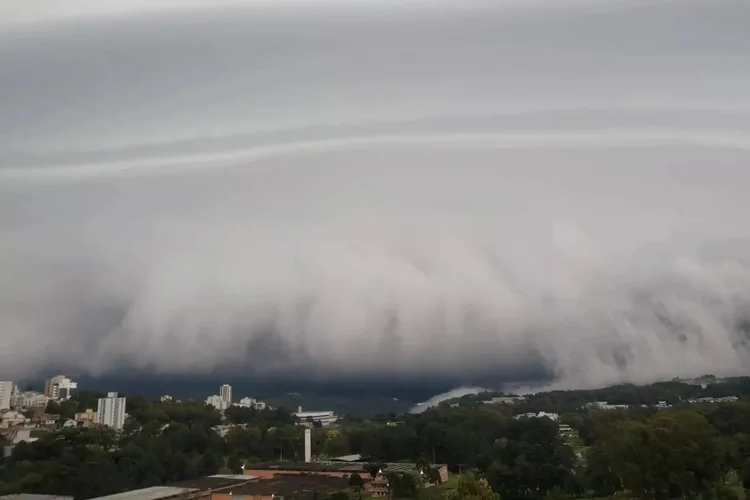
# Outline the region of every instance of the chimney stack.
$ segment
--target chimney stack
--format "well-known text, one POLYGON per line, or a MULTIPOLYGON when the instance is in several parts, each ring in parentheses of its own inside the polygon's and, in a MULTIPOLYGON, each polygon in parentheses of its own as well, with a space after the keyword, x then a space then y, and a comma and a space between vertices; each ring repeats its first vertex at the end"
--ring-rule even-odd
POLYGON ((305 455, 304 459, 305 463, 311 463, 311 431, 308 427, 305 430, 305 436, 304 440, 305 444, 305 455))

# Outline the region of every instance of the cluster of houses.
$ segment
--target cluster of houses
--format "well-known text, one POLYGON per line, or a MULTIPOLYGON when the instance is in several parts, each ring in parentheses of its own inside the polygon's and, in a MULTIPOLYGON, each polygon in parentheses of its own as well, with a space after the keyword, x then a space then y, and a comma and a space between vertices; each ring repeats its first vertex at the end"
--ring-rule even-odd
MULTIPOLYGON (((626 409, 632 406, 649 407, 653 407, 659 409, 664 409, 672 407, 667 401, 659 401, 654 405, 638 405, 616 404, 609 404, 606 402, 595 402, 589 403, 584 407, 591 409, 607 410, 626 409)), ((710 403, 708 404, 730 403, 738 401, 738 396, 727 396, 725 397, 706 397, 686 400, 682 403, 701 404, 710 403)))
POLYGON ((27 411, 22 412, 14 410, 8 410, 0 414, 0 436, 4 437, 6 444, 2 452, 2 456, 9 456, 14 446, 22 442, 32 442, 36 440, 38 433, 63 428, 96 425, 96 413, 92 410, 76 414, 74 419, 61 419, 60 415, 46 413, 43 407, 35 407, 27 411))

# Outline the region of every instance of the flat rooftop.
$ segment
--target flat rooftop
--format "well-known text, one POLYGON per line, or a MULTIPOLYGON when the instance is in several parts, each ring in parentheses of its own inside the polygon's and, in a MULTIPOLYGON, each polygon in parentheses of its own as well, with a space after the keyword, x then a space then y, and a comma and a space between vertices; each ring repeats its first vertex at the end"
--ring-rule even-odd
POLYGON ((201 490, 196 488, 169 486, 155 486, 150 487, 96 498, 91 500, 158 500, 165 499, 184 494, 193 493, 201 490))
MULTIPOLYGON (((350 473, 367 471, 367 463, 357 462, 333 461, 322 461, 320 462, 301 463, 289 462, 266 462, 246 465, 246 470, 268 470, 291 471, 330 472, 341 472, 350 473)), ((416 463, 385 463, 383 469, 384 472, 404 472, 413 471, 417 469, 416 463)), ((442 466, 439 464, 431 466, 435 468, 442 466)))
POLYGON ((300 498, 308 496, 313 497, 315 492, 322 494, 327 494, 346 489, 350 479, 318 475, 309 475, 305 476, 297 475, 279 474, 270 479, 248 482, 229 489, 224 492, 236 495, 261 495, 266 496, 271 495, 300 498))
POLYGON ((14 494, 8 495, 0 496, 0 500, 73 500, 72 496, 45 495, 40 494, 14 494))
POLYGON ((233 475, 216 475, 183 481, 173 484, 170 486, 182 488, 190 488, 202 491, 222 489, 242 484, 259 478, 258 476, 246 475, 233 475))
POLYGON ((351 454, 353 455, 348 455, 330 458, 329 461, 334 462, 361 462, 367 459, 359 454, 351 454))

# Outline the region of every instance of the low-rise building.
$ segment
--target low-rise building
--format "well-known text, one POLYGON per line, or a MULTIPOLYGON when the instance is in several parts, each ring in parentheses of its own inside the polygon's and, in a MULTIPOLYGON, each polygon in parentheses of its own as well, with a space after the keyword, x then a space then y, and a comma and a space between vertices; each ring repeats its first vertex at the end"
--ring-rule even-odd
POLYGON ((243 397, 238 403, 234 403, 233 406, 236 406, 258 410, 263 410, 269 407, 265 402, 257 400, 258 399, 247 397, 243 397))
POLYGON ((213 492, 210 500, 283 500, 291 497, 297 500, 313 500, 317 498, 326 497, 335 492, 344 490, 348 487, 349 479, 345 477, 333 477, 317 475, 276 475, 270 478, 251 481, 236 485, 219 492, 213 492))
POLYGON ((213 395, 208 397, 205 401, 207 405, 213 406, 215 408, 220 411, 224 411, 230 406, 230 402, 223 399, 221 395, 213 395))
POLYGON ((610 404, 605 401, 598 401, 596 402, 588 403, 585 407, 591 409, 608 410, 627 409, 631 405, 623 404, 610 404))
POLYGON ((97 422, 97 413, 92 409, 87 409, 83 412, 74 414, 74 420, 77 422, 88 422, 93 423, 97 422))
POLYGON ((500 396, 498 397, 493 397, 492 399, 483 401, 484 404, 508 404, 506 405, 516 404, 525 400, 525 397, 521 396, 500 396))
POLYGON ((17 411, 11 410, 10 411, 6 411, 0 414, 0 428, 9 428, 25 424, 28 420, 23 414, 17 411))
POLYGON ((559 415, 555 413, 550 413, 542 411, 538 413, 534 413, 532 412, 520 414, 513 417, 517 420, 527 418, 543 418, 545 417, 551 420, 556 421, 559 419, 559 415))
POLYGON ((0 500, 73 500, 74 497, 68 496, 49 495, 37 494, 14 494, 10 495, 0 496, 0 500))
POLYGON ((33 442, 37 440, 37 438, 31 436, 32 429, 26 427, 12 428, 6 438, 12 445, 16 445, 22 442, 33 442))
POLYGON ((739 398, 736 396, 728 396, 724 397, 705 397, 696 399, 692 399, 687 402, 691 403, 730 403, 738 401, 739 398))
POLYGON ((49 403, 50 398, 40 393, 33 391, 26 391, 24 392, 17 392, 13 398, 12 407, 15 409, 19 409, 23 410, 38 407, 44 408, 49 403))
MULTIPOLYGON (((347 477, 354 473, 359 474, 366 482, 373 479, 366 463, 362 462, 329 461, 307 462, 267 462, 248 465, 243 473, 264 478, 271 478, 277 475, 298 475, 302 474, 311 475, 322 475, 334 477, 347 477)), ((419 466, 414 463, 383 463, 382 473, 387 474, 392 472, 397 473, 419 473, 419 466)), ((429 467, 434 468, 440 476, 441 482, 448 481, 448 475, 447 464, 434 464, 429 467)))
MULTIPOLYGON (((155 486, 99 497, 90 500, 187 500, 199 498, 200 490, 196 488, 191 488, 171 486, 155 486)), ((210 498, 210 494, 203 497, 201 498, 210 498)))
POLYGON ((248 408, 253 408, 256 402, 256 399, 248 397, 245 397, 241 399, 234 405, 236 406, 248 408))
POLYGON ((211 500, 213 494, 226 491, 230 488, 259 479, 255 477, 243 475, 215 475, 182 482, 176 484, 144 488, 106 496, 99 497, 89 500, 211 500))
POLYGON ((558 434, 562 437, 573 437, 578 435, 578 433, 567 424, 560 424, 558 428, 558 434))

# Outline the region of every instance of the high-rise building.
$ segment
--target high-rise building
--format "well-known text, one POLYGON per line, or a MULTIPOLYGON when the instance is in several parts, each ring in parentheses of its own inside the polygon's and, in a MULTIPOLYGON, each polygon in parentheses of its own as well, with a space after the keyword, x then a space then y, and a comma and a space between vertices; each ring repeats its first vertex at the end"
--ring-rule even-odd
POLYGON ((10 409, 14 386, 14 383, 10 381, 0 381, 0 410, 6 410, 10 409))
POLYGON ((220 386, 220 390, 219 394, 222 400, 223 401, 228 404, 231 404, 232 400, 232 389, 230 385, 227 384, 220 386))
POLYGON ((63 375, 58 375, 45 380, 44 391, 44 395, 48 397, 53 397, 52 395, 55 390, 55 387, 58 382, 66 377, 63 375))
POLYGON ((69 400, 76 388, 77 390, 77 383, 63 375, 59 375, 46 380, 45 379, 44 395, 55 400, 62 399, 69 400))
POLYGON ((123 427, 125 420, 126 397, 118 397, 118 392, 109 392, 106 398, 101 398, 98 400, 97 419, 97 423, 119 430, 123 427))

